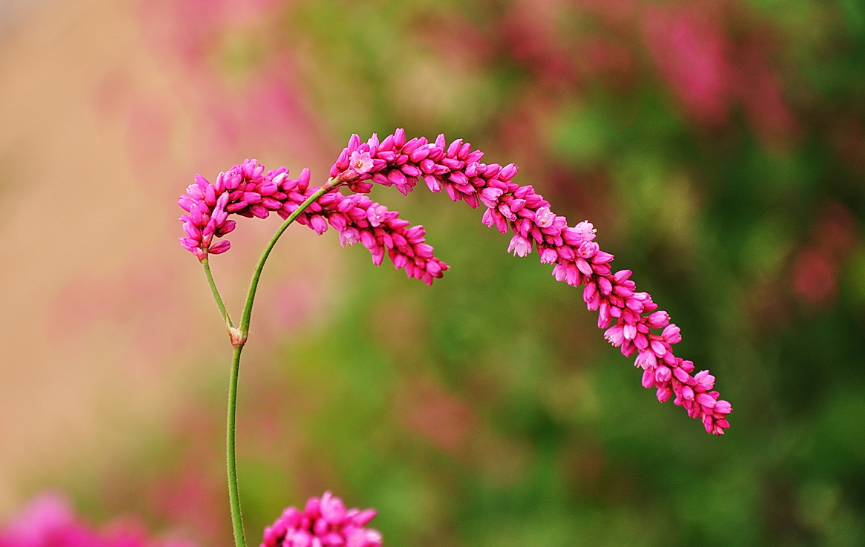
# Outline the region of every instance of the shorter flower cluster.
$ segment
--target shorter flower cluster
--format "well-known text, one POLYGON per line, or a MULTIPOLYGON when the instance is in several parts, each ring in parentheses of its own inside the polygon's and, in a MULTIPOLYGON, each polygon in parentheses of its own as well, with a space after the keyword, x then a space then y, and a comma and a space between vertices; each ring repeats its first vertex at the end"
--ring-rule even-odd
MULTIPOLYGON (((235 230, 235 221, 228 219, 230 213, 248 217, 267 218, 272 211, 285 218, 298 209, 301 204, 316 193, 321 187, 309 186, 310 172, 305 168, 298 179, 288 179, 288 170, 284 167, 264 173, 264 168, 254 160, 247 160, 218 175, 212 184, 199 174, 195 181, 179 199, 179 205, 188 213, 180 216, 185 236, 179 238, 182 245, 201 261, 210 254, 223 253, 231 247, 227 240, 213 241, 235 230)), ((425 229, 421 226, 413 226, 393 211, 361 194, 344 195, 332 190, 322 196, 297 216, 297 222, 322 235, 331 226, 340 233, 340 242, 344 246, 360 243, 370 251, 374 264, 380 265, 386 253, 397 269, 404 269, 408 277, 420 279, 430 286, 435 278, 441 278, 448 265, 433 256, 433 247, 425 242, 425 229)))
POLYGON ((364 527, 377 515, 375 510, 346 509, 341 499, 334 496, 329 492, 325 492, 321 498, 313 497, 309 499, 303 511, 290 507, 270 526, 265 529, 262 547, 382 547, 382 537, 378 531, 364 527))
POLYGON ((187 187, 187 193, 180 197, 178 203, 188 213, 180 216, 185 237, 179 238, 182 245, 201 261, 210 254, 220 254, 230 249, 230 243, 226 240, 214 243, 214 238, 220 238, 235 230, 236 222, 227 218, 231 213, 247 217, 267 218, 272 211, 281 212, 297 186, 307 187, 309 179, 309 170, 304 170, 299 180, 288 180, 288 169, 282 168, 264 173, 264 168, 254 160, 247 159, 242 164, 234 166, 227 171, 219 174, 213 184, 200 175, 196 175, 194 184, 187 187))

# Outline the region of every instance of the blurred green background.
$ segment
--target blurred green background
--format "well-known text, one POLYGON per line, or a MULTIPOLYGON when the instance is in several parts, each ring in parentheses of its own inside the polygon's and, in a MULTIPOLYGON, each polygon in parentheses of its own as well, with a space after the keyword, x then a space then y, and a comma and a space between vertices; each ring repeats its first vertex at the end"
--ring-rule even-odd
MULTIPOLYGON (((79 68, 96 74, 82 86, 85 109, 122 138, 123 176, 134 181, 109 200, 81 205, 87 215, 144 197, 151 206, 138 221, 98 228, 158 234, 145 256, 116 242, 91 251, 127 257, 96 271, 91 263, 76 270, 87 291, 56 282, 57 299, 44 312, 92 310, 92 325, 72 335, 132 345, 105 325, 160 337, 135 346, 143 367, 155 366, 147 396, 122 420, 125 392, 117 389, 92 410, 92 428, 108 421, 110 439, 134 426, 134 440, 103 443, 99 434, 68 463, 31 468, 7 498, 8 512, 39 489, 60 488, 96 522, 131 512, 159 529, 179 529, 203 546, 230 544, 222 443, 228 351, 196 262, 176 245, 175 198, 199 171, 208 178, 249 156, 271 166, 312 167, 314 181, 323 177, 351 133, 385 135, 402 126, 410 136, 464 138, 486 153, 486 161, 520 165, 517 182, 534 185, 572 224, 587 218, 598 228, 598 240, 683 330, 678 353, 717 376, 716 388, 733 404, 729 434, 716 439, 671 402, 660 406, 627 359, 605 343, 578 291, 554 281, 534 253, 521 261, 506 254, 508 238, 480 224, 480 214, 420 187, 407 198, 381 187, 372 196, 428 229, 428 240, 452 269, 430 289, 386 265, 374 268, 363 248, 340 249, 334 235, 287 234, 265 278, 241 375, 238 440, 241 492, 250 543, 284 508, 330 488, 351 506, 377 507, 386 545, 438 546, 665 545, 865 546, 865 243, 865 5, 849 0, 651 2, 632 0, 397 1, 155 0, 111 8, 92 0, 78 17, 65 9, 59 35, 41 36, 57 5, 21 18, 6 47, 35 27, 32 42, 53 53, 69 36, 87 42, 90 28, 119 28, 136 38, 98 64, 84 49, 79 68), (101 279, 128 278, 130 269, 145 279, 145 290, 121 284, 108 294, 101 279), (107 311, 96 304, 106 299, 127 304, 107 311), (153 333, 164 316, 184 317, 153 333), (168 308, 151 303, 160 293, 168 308)), ((213 260, 218 280, 237 309, 254 257, 276 223, 240 225, 232 252, 213 260)), ((6 125, 0 164, 17 169, 14 125, 6 125)), ((14 180, 0 177, 0 199, 12 203, 14 180)), ((96 360, 107 368, 125 359, 122 349, 96 360)), ((69 183, 87 189, 87 171, 76 170, 69 183)), ((124 380, 134 392, 138 371, 124 380)))

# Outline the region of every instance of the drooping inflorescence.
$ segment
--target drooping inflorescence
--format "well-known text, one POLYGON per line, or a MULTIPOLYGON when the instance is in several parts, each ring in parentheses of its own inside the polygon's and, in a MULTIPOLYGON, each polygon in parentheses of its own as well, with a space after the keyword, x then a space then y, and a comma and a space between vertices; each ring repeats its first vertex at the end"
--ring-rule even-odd
MULTIPOLYGON (((342 245, 360 242, 372 252, 374 262, 379 265, 386 251, 397 268, 405 268, 407 274, 430 284, 448 268, 432 255, 433 248, 423 242, 424 230, 419 226, 408 228, 408 223, 363 195, 375 185, 394 186, 405 196, 421 179, 432 192, 445 191, 453 201, 464 201, 473 208, 484 205, 483 223, 504 233, 514 232, 507 251, 524 258, 536 248, 542 263, 554 265, 552 275, 572 286, 584 286, 583 297, 589 310, 598 312, 598 327, 605 330, 605 338, 626 356, 636 355, 635 364, 643 370, 642 386, 655 389, 660 402, 673 398, 674 404, 685 407, 690 417, 701 419, 707 431, 720 436, 729 425, 727 416, 733 408, 713 390, 714 378, 707 370, 693 375, 694 363, 676 356, 671 347, 682 340, 677 326, 671 323, 668 313, 659 310, 648 293, 637 291, 630 270, 611 271, 613 255, 599 249, 593 225, 586 220, 570 227, 566 218, 553 213, 548 202, 529 185, 521 186, 511 181, 518 171, 516 165, 482 164, 483 153, 459 139, 448 144, 443 134, 432 143, 423 137, 407 140, 404 131, 400 129, 380 141, 375 134, 366 143, 354 134, 331 168, 329 184, 347 187, 356 194, 346 196, 333 191, 321 197, 297 219, 320 234, 327 230, 328 223, 339 231, 342 245)), ((263 168, 251 160, 220 175, 212 185, 199 175, 179 204, 189 213, 181 217, 187 237, 180 239, 183 246, 202 258, 228 249, 227 242, 212 243, 212 239, 227 234, 235 227, 227 213, 263 217, 273 210, 285 218, 319 188, 308 187, 309 172, 304 169, 298 181, 288 180, 285 167, 263 176, 263 168)))
POLYGON ((364 527, 377 515, 375 510, 346 509, 341 499, 334 496, 329 492, 325 492, 321 498, 311 497, 302 511, 292 506, 285 510, 272 526, 266 527, 261 547, 382 547, 382 537, 378 531, 364 527))
POLYGON ((638 292, 629 270, 611 271, 613 255, 600 250, 593 225, 585 220, 570 228, 566 218, 553 213, 548 202, 529 185, 521 186, 511 181, 518 171, 516 165, 481 164, 483 153, 459 139, 448 144, 442 134, 433 143, 424 138, 407 139, 402 129, 380 141, 375 134, 365 144, 354 134, 331 169, 330 176, 345 182, 353 192, 368 192, 372 183, 395 187, 405 195, 422 179, 432 192, 445 191, 453 201, 464 201, 473 208, 483 205, 486 209, 482 221, 489 227, 495 226, 502 233, 514 232, 507 251, 523 257, 537 247, 541 263, 554 264, 553 275, 572 286, 585 285, 583 296, 589 310, 598 312, 598 327, 604 329, 606 339, 626 356, 636 355, 635 365, 643 369, 642 386, 656 389, 657 397, 662 403, 674 396, 674 404, 685 407, 690 417, 701 419, 707 431, 720 436, 729 425, 727 418, 732 409, 730 403, 719 399, 719 392, 713 391, 714 377, 706 370, 691 376, 695 364, 674 355, 672 346, 682 340, 678 329, 646 292, 638 292))

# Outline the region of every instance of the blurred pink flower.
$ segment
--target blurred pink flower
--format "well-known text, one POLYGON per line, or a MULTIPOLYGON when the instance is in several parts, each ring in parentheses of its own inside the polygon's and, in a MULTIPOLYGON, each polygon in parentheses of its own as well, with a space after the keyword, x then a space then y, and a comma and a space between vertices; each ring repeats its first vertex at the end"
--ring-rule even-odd
POLYGON ((780 82, 775 70, 766 59, 767 48, 758 37, 749 41, 741 48, 737 65, 739 73, 735 80, 738 84, 737 94, 740 98, 753 128, 758 135, 766 142, 782 141, 796 135, 799 129, 798 125, 784 98, 780 82))
POLYGON ((0 530, 0 547, 189 547, 189 544, 174 541, 158 542, 147 539, 139 527, 126 523, 120 524, 98 531, 80 521, 73 513, 64 499, 56 495, 46 495, 35 500, 21 513, 15 517, 0 530))
MULTIPOLYGON (((292 151, 310 160, 319 158, 328 139, 304 83, 304 57, 298 54, 293 39, 287 37, 283 27, 285 17, 294 2, 282 0, 150 0, 137 2, 142 35, 156 55, 161 75, 170 83, 171 95, 167 96, 154 91, 128 90, 131 101, 152 104, 158 101, 165 112, 180 106, 183 115, 169 121, 173 131, 189 124, 196 129, 194 139, 188 143, 195 162, 213 161, 242 149, 292 151), (239 51, 255 51, 261 54, 238 64, 235 54, 239 51)), ((133 149, 162 149, 167 141, 165 133, 139 132, 136 117, 127 120, 133 149)))
POLYGON ((793 294, 801 301, 811 306, 820 307, 832 304, 838 293, 838 279, 843 264, 860 240, 860 227, 856 218, 845 206, 837 202, 829 202, 822 205, 820 214, 810 230, 809 242, 802 246, 793 257, 790 271, 793 294))
POLYGON ((797 254, 793 262, 792 277, 794 294, 808 304, 816 306, 829 303, 835 296, 837 292, 837 284, 836 280, 837 266, 832 258, 816 248, 806 247, 797 254))
POLYGON ((644 21, 647 46, 661 74, 688 113, 701 123, 713 126, 722 125, 727 121, 732 93, 730 86, 735 79, 728 55, 731 45, 719 20, 704 7, 699 9, 664 7, 647 8, 644 21))
POLYGON ((753 23, 745 24, 745 38, 737 38, 731 33, 732 21, 742 18, 722 3, 709 0, 697 3, 646 7, 644 22, 645 40, 658 71, 688 114, 698 123, 711 127, 724 126, 730 119, 731 109, 736 105, 742 106, 753 129, 763 140, 770 143, 791 138, 798 132, 798 125, 783 96, 781 84, 774 68, 767 60, 770 49, 766 30, 753 23))
POLYGON ((427 439, 442 451, 454 455, 462 448, 473 433, 477 431, 479 420, 477 415, 465 399, 449 391, 433 378, 423 377, 411 377, 400 384, 400 389, 397 393, 397 414, 412 432, 427 439))

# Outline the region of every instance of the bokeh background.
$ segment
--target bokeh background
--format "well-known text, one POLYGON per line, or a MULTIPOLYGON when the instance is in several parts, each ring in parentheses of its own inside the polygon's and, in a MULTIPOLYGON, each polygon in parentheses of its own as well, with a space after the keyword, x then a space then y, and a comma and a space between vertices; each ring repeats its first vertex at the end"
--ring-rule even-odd
MULTIPOLYGON (((386 265, 375 269, 363 248, 341 249, 332 231, 320 237, 300 227, 288 230, 265 273, 241 376, 238 438, 241 491, 250 543, 286 507, 331 488, 351 506, 379 508, 376 524, 390 546, 609 546, 865 545, 865 242, 865 5, 853 0, 713 0, 652 2, 633 0, 374 0, 118 0, 0 0, 0 449, 0 517, 7 519, 41 491, 61 491, 90 523, 132 516, 151 528, 204 546, 231 543, 223 462, 224 409, 230 349, 196 260, 179 246, 176 198, 197 172, 209 177, 250 156, 270 167, 310 168, 319 183, 351 133, 385 135, 402 126, 411 135, 465 137, 495 162, 520 164, 519 182, 533 185, 572 221, 592 220, 601 243, 683 330, 680 353, 717 376, 717 388, 734 406, 729 434, 716 439, 672 404, 659 405, 626 358, 605 343, 578 291, 554 281, 536 256, 517 260, 506 253, 508 238, 482 226, 479 213, 419 188, 412 196, 377 188, 373 196, 429 230, 429 240, 453 269, 430 289, 386 265)), ((236 316, 252 265, 278 220, 241 222, 230 253, 212 259, 218 281, 236 316)))

